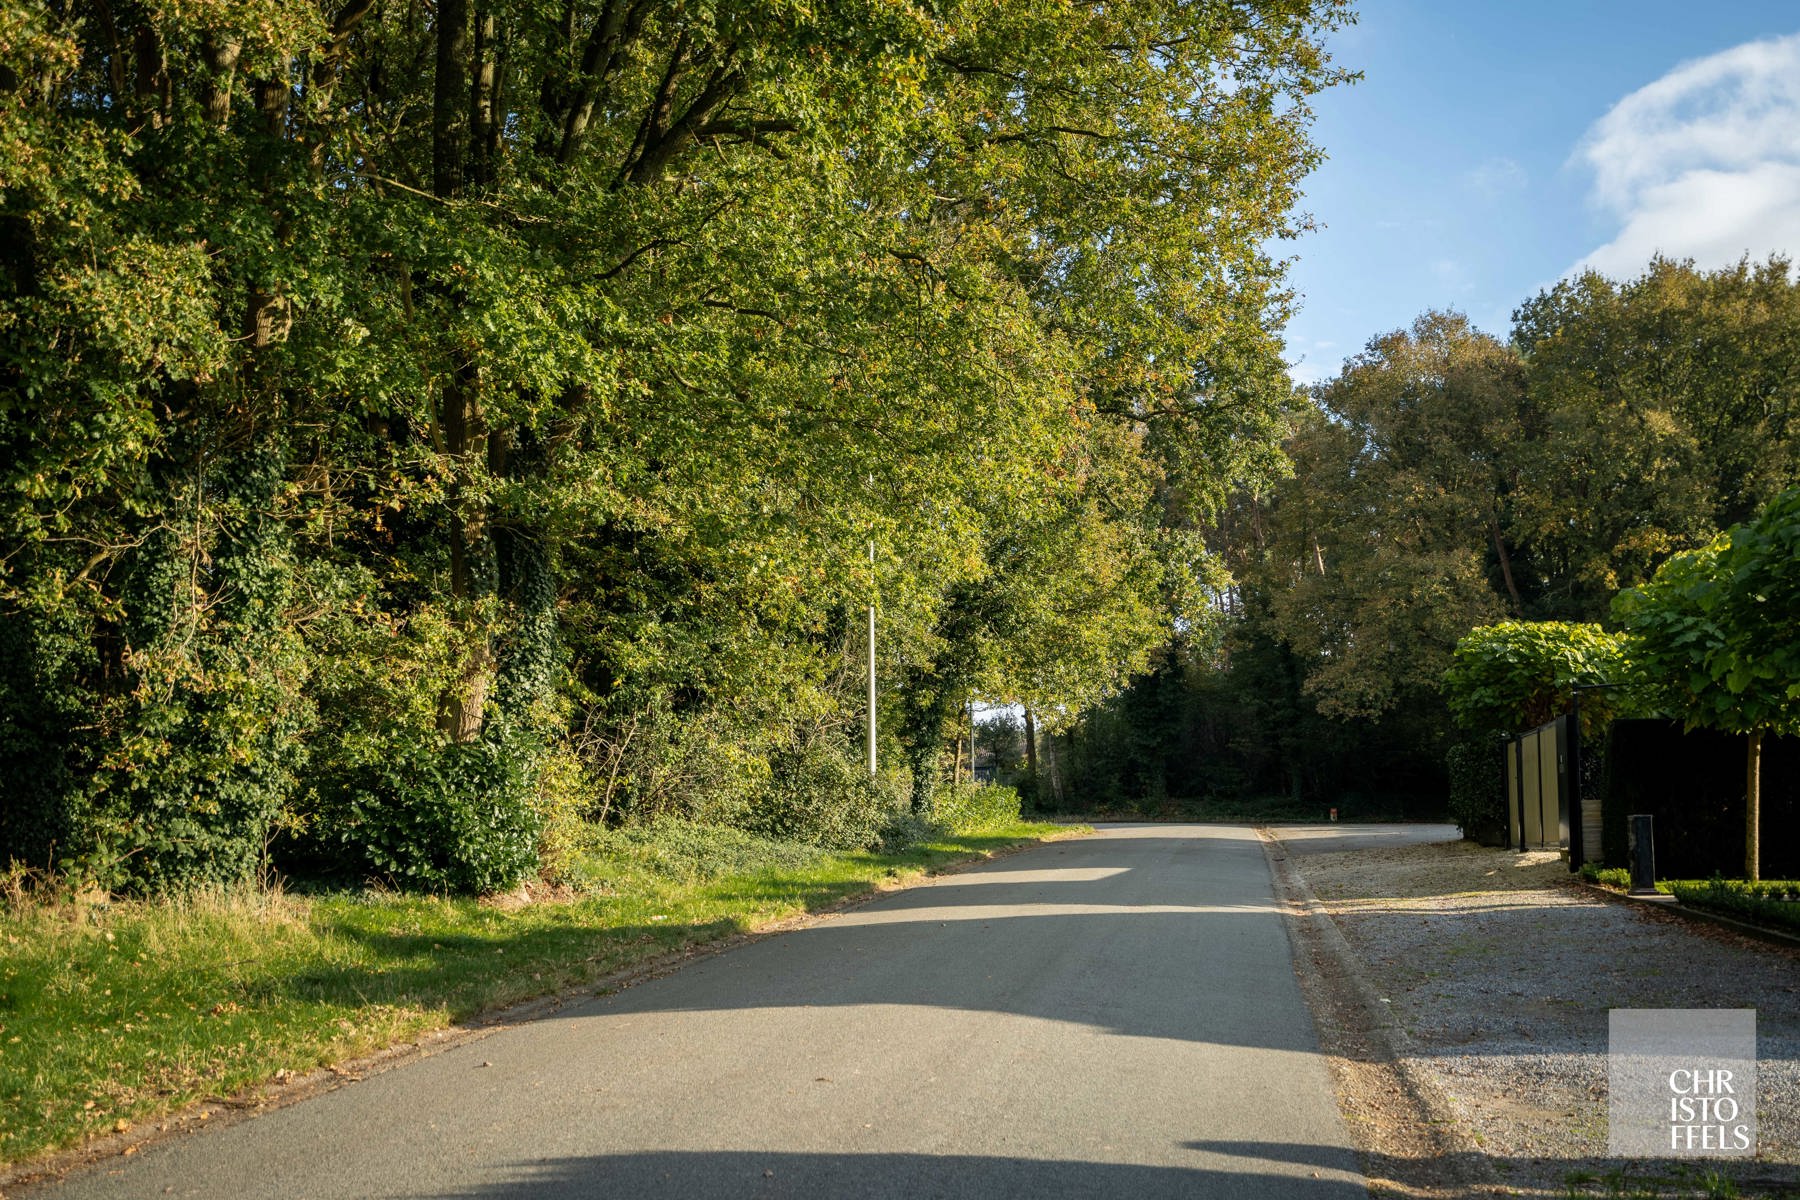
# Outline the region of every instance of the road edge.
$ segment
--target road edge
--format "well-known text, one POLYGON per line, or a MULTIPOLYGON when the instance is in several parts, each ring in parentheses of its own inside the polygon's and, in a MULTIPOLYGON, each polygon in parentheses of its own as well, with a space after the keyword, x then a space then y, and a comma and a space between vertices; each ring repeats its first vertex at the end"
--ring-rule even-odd
POLYGON ((1371 1196, 1400 1196, 1428 1200, 1438 1197, 1503 1193, 1491 1165, 1440 1084, 1417 1062, 1417 1047, 1367 977, 1336 921, 1318 900, 1270 827, 1255 825, 1289 937, 1294 969, 1330 1070, 1341 1115, 1357 1147, 1371 1196))

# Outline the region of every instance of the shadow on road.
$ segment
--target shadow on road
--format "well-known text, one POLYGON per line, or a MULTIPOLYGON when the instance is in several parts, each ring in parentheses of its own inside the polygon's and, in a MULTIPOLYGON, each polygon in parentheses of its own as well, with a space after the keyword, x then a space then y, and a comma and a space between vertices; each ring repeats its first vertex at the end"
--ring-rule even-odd
MULTIPOLYGON (((1272 962, 1287 963, 1287 940, 1259 845, 1245 830, 1237 840, 1173 835, 1167 826, 1108 829, 1106 838, 1050 847, 888 895, 848 912, 689 965, 678 973, 556 1012, 555 1019, 580 1019, 660 1012, 705 1012, 882 1005, 982 1011, 1090 1025, 1113 1034, 1307 1053, 1316 1049, 1310 1018, 1295 1005, 1262 1002, 1272 962), (969 963, 991 963, 991 970, 967 970, 969 963)), ((420 939, 409 935, 347 930, 341 935, 380 944, 384 958, 420 939)), ((612 936, 677 945, 681 929, 655 925, 615 931, 612 936)), ((465 947, 439 936, 432 953, 490 953, 483 938, 465 947)), ((746 880, 742 900, 765 901, 779 879, 746 880)), ((299 977, 287 983, 297 993, 313 992, 317 981, 299 977)), ((406 986, 400 971, 382 983, 406 986)))
MULTIPOLYGON (((863 1200, 969 1197, 982 1200, 1126 1197, 1136 1200, 1249 1197, 1260 1200, 1366 1200, 1366 1187, 1340 1170, 1341 1160, 1316 1174, 1303 1169, 1298 1177, 1266 1174, 1269 1163, 1291 1164, 1295 1159, 1275 1156, 1246 1164, 1245 1172, 1076 1161, 1049 1161, 1000 1157, 890 1153, 846 1154, 722 1151, 718 1152, 661 1152, 568 1158, 515 1165, 516 1178, 457 1190, 419 1193, 408 1200, 568 1200, 616 1197, 637 1200, 702 1200, 715 1197, 778 1198, 856 1197, 863 1200)), ((1253 1157, 1257 1147, 1239 1144, 1245 1157, 1253 1157)))

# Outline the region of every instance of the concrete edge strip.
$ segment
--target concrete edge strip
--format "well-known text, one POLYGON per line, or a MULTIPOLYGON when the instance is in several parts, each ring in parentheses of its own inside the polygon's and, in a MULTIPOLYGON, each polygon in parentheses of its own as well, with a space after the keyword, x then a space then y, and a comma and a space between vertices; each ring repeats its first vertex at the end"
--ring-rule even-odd
MULTIPOLYGON (((1308 940, 1329 959, 1337 987, 1349 993, 1365 1019, 1365 1032, 1386 1066, 1430 1127, 1440 1155, 1448 1159, 1437 1164, 1438 1169, 1452 1175, 1467 1187, 1493 1186, 1498 1182, 1484 1151, 1469 1134, 1448 1093, 1419 1062, 1421 1052, 1370 981, 1334 918, 1325 909, 1290 859, 1277 836, 1261 825, 1255 827, 1287 920, 1297 970, 1312 969, 1303 951, 1308 940)), ((1318 1022, 1324 1052, 1336 1055, 1332 1033, 1318 1022)))

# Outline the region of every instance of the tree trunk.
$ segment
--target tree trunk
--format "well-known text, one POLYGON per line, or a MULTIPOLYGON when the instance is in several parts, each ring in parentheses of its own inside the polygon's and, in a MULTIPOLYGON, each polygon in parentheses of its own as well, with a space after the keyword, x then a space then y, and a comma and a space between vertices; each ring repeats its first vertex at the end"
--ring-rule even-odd
POLYGON ((202 87, 201 102, 206 121, 215 128, 223 129, 229 121, 234 78, 242 48, 242 40, 228 35, 212 35, 203 40, 201 53, 206 69, 206 77, 202 87))
MULTIPOLYGON (((460 608, 476 597, 492 594, 496 581, 484 500, 468 498, 467 473, 487 456, 488 432, 478 393, 478 377, 473 367, 462 369, 444 391, 442 423, 445 453, 452 461, 452 474, 447 490, 451 514, 449 534, 451 596, 460 608)), ((439 729, 453 740, 462 744, 473 740, 481 733, 485 705, 497 663, 486 630, 468 627, 469 642, 458 680, 439 706, 439 729)))
POLYGON ((462 190, 468 155, 471 94, 468 67, 470 36, 470 0, 439 0, 437 7, 437 33, 433 109, 433 193, 444 199, 455 198, 462 190))
POLYGON ((498 135, 496 108, 498 97, 498 24, 492 11, 478 11, 475 16, 474 69, 470 100, 470 166, 467 182, 478 189, 493 183, 497 169, 498 135))
POLYGON ((1505 585, 1511 601, 1514 617, 1522 619, 1524 615, 1522 600, 1516 584, 1510 561, 1510 557, 1505 545, 1498 519, 1493 517, 1490 522, 1490 531, 1505 585))
POLYGON ((1747 742, 1746 784, 1745 867, 1746 878, 1752 882, 1760 880, 1760 782, 1763 730, 1757 730, 1749 735, 1747 742))
POLYGON ((1038 763, 1036 733, 1034 718, 1030 707, 1025 707, 1023 712, 1025 751, 1028 773, 1035 784, 1038 772, 1038 763))
MULTIPOLYGON (((486 502, 469 487, 488 457, 488 430, 481 402, 479 369, 471 363, 457 370, 441 392, 442 451, 449 460, 447 489, 452 600, 467 639, 457 680, 439 703, 439 729, 457 743, 473 741, 483 729, 483 712, 496 671, 496 659, 489 634, 469 611, 469 601, 492 594, 496 584, 486 502)), ((494 76, 477 65, 472 79, 470 64, 473 42, 471 0, 439 0, 432 119, 433 193, 448 201, 461 197, 470 176, 471 126, 491 104, 494 76)), ((490 23, 482 30, 491 43, 493 28, 490 23)), ((465 362, 472 358, 474 347, 464 347, 465 362)))
POLYGON ((968 782, 972 785, 976 780, 977 747, 976 738, 976 723, 975 702, 972 696, 968 705, 968 735, 969 769, 968 782))
POLYGON ((172 95, 172 87, 167 68, 167 55, 155 31, 149 25, 139 25, 134 38, 134 54, 136 65, 134 95, 140 116, 147 117, 151 128, 160 129, 165 124, 172 95))

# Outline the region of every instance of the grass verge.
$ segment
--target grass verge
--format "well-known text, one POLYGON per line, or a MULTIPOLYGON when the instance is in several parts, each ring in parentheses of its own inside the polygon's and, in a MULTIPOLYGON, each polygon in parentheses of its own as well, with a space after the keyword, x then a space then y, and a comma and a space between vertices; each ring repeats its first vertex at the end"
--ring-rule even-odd
POLYGON ((248 889, 170 900, 102 905, 14 903, 0 913, 0 1168, 262 1081, 350 1059, 507 1005, 569 989, 680 949, 753 929, 966 860, 1072 832, 1069 827, 1005 821, 887 851, 837 853, 700 826, 669 826, 650 833, 598 832, 570 862, 568 894, 552 900, 496 902, 359 892, 300 895, 248 889))

